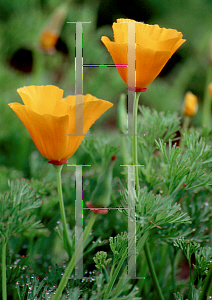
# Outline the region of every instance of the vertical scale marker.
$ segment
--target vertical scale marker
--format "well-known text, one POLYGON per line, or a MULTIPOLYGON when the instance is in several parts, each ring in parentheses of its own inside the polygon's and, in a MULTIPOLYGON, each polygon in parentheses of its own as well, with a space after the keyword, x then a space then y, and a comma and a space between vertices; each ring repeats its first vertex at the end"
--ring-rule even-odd
POLYGON ((75 95, 75 135, 79 136, 83 136, 83 79, 83 47, 82 49, 83 41, 82 43, 83 37, 83 31, 82 22, 76 22, 75 43, 75 95))
MULTIPOLYGON (((77 22, 76 24, 75 41, 76 45, 75 46, 75 52, 76 50, 75 57, 75 135, 79 136, 83 135, 83 75, 83 57, 82 38, 83 40, 82 31, 82 22, 77 22)), ((76 214, 75 225, 76 223, 75 232, 75 258, 77 253, 76 252, 77 242, 79 242, 81 236, 83 240, 83 210, 82 187, 82 166, 76 166, 76 200, 75 210, 76 214)), ((78 264, 75 260, 75 279, 83 279, 83 245, 80 251, 80 258, 78 264)))
MULTIPOLYGON (((135 168, 138 166, 129 166, 128 169, 128 277, 134 278, 136 277, 136 220, 132 222, 130 219, 130 215, 132 215, 134 220, 135 218, 136 195, 135 193, 135 168), (135 239, 135 243, 131 243, 132 239, 135 239)), ((135 66, 136 59, 135 44, 135 22, 128 22, 128 106, 130 102, 132 106, 135 100, 136 102, 135 93, 131 91, 130 93, 129 88, 135 88, 135 71, 136 73, 135 66)), ((130 135, 133 135, 132 128, 133 128, 132 123, 132 118, 131 121, 131 127, 130 125, 131 130, 130 135)))
MULTIPOLYGON (((92 23, 90 22, 83 22, 67 22, 75 24, 75 132, 74 136, 85 136, 83 133, 83 23, 92 23)), ((79 262, 75 261, 75 279, 83 279, 83 196, 82 173, 82 165, 76 165, 76 172, 75 179, 76 177, 75 185, 76 189, 75 190, 75 257, 80 257, 79 262), (78 249, 78 253, 76 253, 77 246, 78 242, 82 244, 82 248, 78 249)), ((71 135, 70 133, 66 135, 71 135)))

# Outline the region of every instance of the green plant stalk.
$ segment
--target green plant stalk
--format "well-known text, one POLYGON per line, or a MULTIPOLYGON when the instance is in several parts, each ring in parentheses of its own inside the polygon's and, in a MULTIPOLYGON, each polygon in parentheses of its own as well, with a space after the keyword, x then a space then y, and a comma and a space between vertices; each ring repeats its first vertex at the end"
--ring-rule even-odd
POLYGON ((110 271, 109 281, 110 281, 114 272, 115 265, 114 262, 110 271))
POLYGON ((121 142, 122 152, 123 164, 125 165, 129 163, 128 159, 127 148, 125 137, 126 136, 121 136, 121 142))
MULTIPOLYGON (((182 128, 184 133, 186 130, 187 132, 191 119, 189 116, 184 116, 182 128)), ((180 139, 179 148, 183 149, 182 150, 183 153, 184 150, 184 143, 182 141, 182 135, 180 139)))
POLYGON ((64 204, 63 199, 62 189, 61 176, 61 172, 63 165, 54 165, 56 164, 52 165, 55 167, 57 179, 57 183, 59 200, 61 217, 63 228, 63 239, 65 248, 70 258, 71 252, 71 247, 68 234, 66 219, 64 204))
POLYGON ((178 292, 177 291, 176 287, 175 274, 175 257, 176 259, 175 253, 172 252, 172 249, 170 245, 168 245, 169 257, 170 257, 171 265, 171 271, 172 281, 172 285, 174 293, 178 292))
MULTIPOLYGON (((133 130, 132 145, 133 161, 133 165, 137 166, 138 165, 138 161, 137 136, 137 120, 138 104, 140 93, 136 93, 136 97, 134 97, 133 110, 133 130)), ((151 256, 149 249, 148 243, 147 241, 144 245, 144 250, 148 265, 149 269, 153 282, 158 294, 160 300, 164 300, 164 298, 159 284, 155 270, 151 256)), ((136 167, 136 195, 138 192, 139 180, 138 171, 138 167, 136 167)))
POLYGON ((183 122, 183 126, 182 126, 184 131, 188 130, 189 125, 191 120, 191 117, 187 116, 184 116, 183 122))
MULTIPOLYGON (((132 145, 133 163, 133 165, 138 165, 138 160, 137 143, 137 137, 138 139, 137 132, 137 121, 138 107, 139 97, 141 93, 140 92, 136 93, 136 97, 134 92, 133 91, 134 98, 133 109, 133 128, 132 145)), ((136 195, 138 191, 139 181, 138 170, 138 166, 135 166, 136 176, 135 184, 136 186, 136 195)))
POLYGON ((191 263, 191 257, 190 257, 188 258, 187 258, 189 266, 190 281, 189 293, 188 298, 188 299, 192 299, 190 298, 192 291, 192 278, 191 263))
POLYGON ((128 249, 127 248, 122 256, 121 260, 119 262, 117 267, 116 268, 114 273, 112 277, 110 276, 108 285, 104 296, 106 296, 111 290, 114 284, 120 270, 123 264, 125 259, 126 259, 127 255, 127 253, 128 249))
POLYGON ((210 289, 212 285, 212 263, 211 265, 209 271, 205 279, 205 281, 203 285, 202 290, 201 292, 198 300, 203 300, 207 299, 207 294, 210 289))
POLYGON ((128 129, 126 126, 126 121, 128 121, 128 114, 126 108, 126 94, 121 94, 119 98, 119 101, 117 111, 117 127, 121 135, 121 143, 122 149, 121 147, 123 162, 124 165, 130 163, 130 156, 127 150, 128 150, 128 148, 126 144, 126 134, 128 133, 128 129))
POLYGON ((210 96, 208 90, 208 86, 212 81, 212 62, 210 61, 208 66, 207 75, 206 83, 205 88, 203 102, 203 106, 202 123, 203 127, 206 127, 210 129, 211 125, 211 101, 210 96))
POLYGON ((107 282, 109 282, 109 276, 106 268, 104 266, 103 268, 105 277, 107 282))
POLYGON ((144 246, 144 250, 148 265, 149 269, 153 282, 158 294, 159 298, 159 299, 164 300, 164 298, 159 284, 155 270, 151 256, 149 248, 147 241, 144 246))
MULTIPOLYGON (((61 296, 65 286, 67 283, 76 263, 77 263, 80 258, 79 256, 76 256, 76 260, 75 257, 75 253, 74 253, 61 280, 55 295, 52 300, 56 300, 60 299, 61 296)), ((83 246, 83 250, 86 242, 86 241, 90 233, 96 219, 97 215, 96 213, 92 212, 91 211, 91 216, 87 225, 83 233, 82 237, 79 242, 76 249, 76 253, 80 253, 79 249, 80 250, 83 246), (83 243, 82 241, 83 238, 83 243)))
POLYGON ((7 244, 5 239, 2 235, 2 298, 3 300, 7 300, 7 290, 6 273, 6 244, 7 244))
MULTIPOLYGON (((143 247, 149 235, 149 233, 147 230, 138 241, 137 245, 137 249, 140 254, 141 250, 143 247)), ((116 287, 116 289, 119 289, 121 286, 121 282, 122 278, 126 276, 125 274, 127 273, 127 266, 126 266, 122 274, 121 278, 120 278, 118 283, 116 287)), ((117 274, 115 278, 115 275, 112 281, 113 281, 113 284, 111 285, 111 289, 113 285, 117 276, 117 274)))
MULTIPOLYGON (((118 265, 115 270, 114 274, 112 274, 114 269, 115 265, 113 265, 110 274, 109 281, 107 289, 104 296, 106 297, 107 295, 111 290, 114 284, 120 270, 127 256, 128 248, 127 248, 123 254, 121 259, 118 264, 118 265)), ((139 239, 138 246, 138 251, 140 251, 144 244, 149 233, 147 232, 139 239)), ((122 274, 122 277, 124 277, 127 270, 127 266, 126 266, 122 274)), ((134 239, 132 239, 130 244, 129 247, 130 249, 131 244, 134 243, 134 239)), ((120 286, 121 284, 119 279, 119 283, 118 283, 116 288, 118 289, 119 288, 119 284, 120 286)))

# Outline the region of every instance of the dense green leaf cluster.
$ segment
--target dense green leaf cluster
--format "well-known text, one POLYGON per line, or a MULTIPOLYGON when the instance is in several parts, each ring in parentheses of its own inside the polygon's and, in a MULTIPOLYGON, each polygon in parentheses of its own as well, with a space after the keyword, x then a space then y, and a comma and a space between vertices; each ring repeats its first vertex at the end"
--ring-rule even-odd
POLYGON ((35 209, 41 206, 41 199, 37 198, 36 193, 31 187, 28 181, 24 179, 15 181, 9 182, 10 191, 1 196, 0 205, 0 209, 1 213, 0 218, 0 233, 3 238, 7 241, 10 237, 24 232, 27 230, 38 229, 42 227, 40 221, 35 221, 36 216, 33 214, 35 209))

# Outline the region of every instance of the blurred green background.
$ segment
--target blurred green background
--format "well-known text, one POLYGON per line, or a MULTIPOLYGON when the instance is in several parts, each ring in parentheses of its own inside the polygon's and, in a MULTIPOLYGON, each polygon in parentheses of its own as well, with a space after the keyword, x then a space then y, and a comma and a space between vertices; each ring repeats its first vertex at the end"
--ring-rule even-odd
MULTIPOLYGON (((22 102, 16 90, 20 87, 30 85, 42 85, 51 84, 56 85, 64 90, 64 96, 74 94, 75 86, 75 25, 66 23, 70 21, 91 21, 91 23, 83 25, 83 59, 85 64, 106 64, 113 63, 109 54, 100 40, 103 34, 113 39, 113 35, 111 26, 113 21, 120 17, 130 18, 150 24, 157 24, 161 27, 172 28, 182 32, 186 41, 173 56, 155 81, 149 85, 147 92, 142 94, 140 103, 154 108, 160 111, 164 110, 177 111, 181 116, 184 96, 189 89, 198 96, 199 108, 197 115, 192 119, 193 125, 200 125, 202 116, 201 105, 204 94, 206 77, 209 60, 212 56, 211 42, 212 38, 212 0, 177 0, 173 1, 165 0, 161 1, 155 0, 135 0, 124 3, 118 0, 69 1, 51 0, 30 0, 26 1, 0 0, 0 114, 0 165, 21 170, 24 176, 31 177, 29 165, 30 154, 36 149, 27 131, 21 122, 7 104, 11 102, 22 102), (42 33, 48 22, 61 3, 66 3, 68 8, 66 17, 63 22, 63 26, 54 53, 50 54, 40 49, 39 41, 42 33)), ((83 74, 83 94, 89 93, 99 98, 113 102, 115 106, 103 115, 93 126, 92 130, 103 127, 109 130, 115 129, 117 104, 121 92, 127 93, 125 84, 119 76, 116 68, 101 67, 84 67, 83 74)))

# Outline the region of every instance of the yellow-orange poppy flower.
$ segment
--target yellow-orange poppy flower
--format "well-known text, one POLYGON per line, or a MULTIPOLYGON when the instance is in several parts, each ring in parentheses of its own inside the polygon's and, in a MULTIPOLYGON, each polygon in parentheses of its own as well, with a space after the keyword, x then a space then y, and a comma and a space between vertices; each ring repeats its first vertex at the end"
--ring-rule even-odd
MULTIPOLYGON (((53 163, 58 164, 66 163, 68 158, 72 156, 78 148, 84 137, 85 136, 74 136, 75 132, 75 96, 69 96, 63 99, 62 100, 63 90, 55 86, 50 85, 46 86, 31 86, 20 88, 17 90, 25 105, 18 103, 10 103, 9 105, 23 123, 29 132, 36 146, 42 155, 48 159, 53 163), (73 134, 73 136, 67 136, 67 134, 73 134)), ((108 109, 114 105, 107 101, 101 100, 88 94, 83 97, 83 134, 86 134, 93 123, 108 109)), ((79 115, 78 125, 81 121, 80 116, 79 115)))
POLYGON ((59 38, 59 35, 56 33, 48 29, 45 29, 42 33, 40 40, 40 45, 42 49, 48 53, 53 53, 55 50, 55 48, 59 38))
POLYGON ((191 117, 195 115, 197 111, 198 105, 198 101, 196 96, 191 92, 187 92, 185 96, 184 102, 184 106, 183 111, 184 115, 187 116, 191 117))
MULTIPOLYGON (((128 26, 127 22, 135 22, 135 31, 136 71, 136 88, 137 90, 145 88, 153 81, 176 50, 186 41, 182 39, 182 33, 177 31, 177 30, 161 28, 157 25, 150 25, 128 19, 118 19, 117 23, 113 23, 114 43, 108 37, 104 36, 100 39, 106 47, 112 57, 113 60, 116 65, 128 64, 128 47, 134 47, 134 45, 128 45, 128 26)), ((128 67, 117 67, 118 72, 125 83, 128 84, 128 67)))

